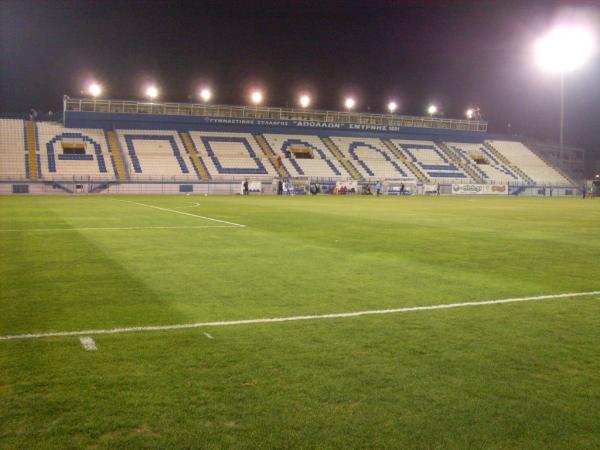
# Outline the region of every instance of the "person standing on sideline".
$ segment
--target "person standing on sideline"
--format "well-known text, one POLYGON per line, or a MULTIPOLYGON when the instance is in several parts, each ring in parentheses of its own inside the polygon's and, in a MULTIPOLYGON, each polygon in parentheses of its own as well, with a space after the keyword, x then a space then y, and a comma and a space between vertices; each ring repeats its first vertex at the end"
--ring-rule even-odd
POLYGON ((246 179, 243 184, 243 195, 249 195, 249 184, 247 179, 246 179))
POLYGON ((283 194, 283 182, 280 178, 278 181, 277 190, 277 195, 282 196, 283 194))
POLYGON ((586 199, 587 190, 587 186, 584 184, 582 188, 582 198, 585 199, 586 199))
POLYGON ((376 184, 376 194, 378 198, 381 194, 382 186, 381 180, 378 180, 376 184))
POLYGON ((401 183, 400 191, 400 195, 402 195, 403 196, 405 192, 405 187, 404 183, 401 183))

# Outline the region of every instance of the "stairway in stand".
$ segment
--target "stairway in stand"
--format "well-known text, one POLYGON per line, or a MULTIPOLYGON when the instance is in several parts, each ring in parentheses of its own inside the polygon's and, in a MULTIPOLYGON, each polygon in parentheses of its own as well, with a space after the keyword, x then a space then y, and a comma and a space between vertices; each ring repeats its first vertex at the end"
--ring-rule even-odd
POLYGON ((405 157, 403 153, 397 149, 395 145, 388 139, 382 139, 382 141, 387 148, 399 159, 404 163, 404 164, 421 183, 428 183, 428 180, 418 167, 405 157))
POLYGON ((122 181, 128 179, 127 173, 124 166, 121 151, 116 137, 116 133, 112 130, 106 130, 105 135, 109 149, 110 154, 113 160, 117 170, 117 176, 118 180, 122 181))
POLYGON ((255 136, 255 139, 263 151, 269 159, 281 177, 286 178, 290 176, 283 164, 278 165, 277 158, 271 147, 263 135, 259 134, 255 136))
POLYGON ((25 122, 25 137, 27 148, 28 155, 29 177, 32 181, 41 178, 38 168, 39 160, 39 156, 37 153, 37 149, 38 145, 37 140, 36 125, 34 121, 30 120, 25 122))
POLYGON ((329 137, 321 137, 321 139, 326 146, 333 154, 336 158, 353 178, 358 181, 362 180, 363 178, 358 172, 351 162, 341 154, 340 150, 337 147, 329 137))
POLYGON ((197 174, 199 175, 202 180, 206 181, 210 179, 210 176, 207 169, 192 140, 188 132, 183 131, 179 133, 186 150, 190 157, 196 169, 197 174))
POLYGON ((447 144, 442 141, 435 141, 435 143, 446 155, 451 161, 460 167, 473 179, 475 183, 481 184, 485 184, 483 178, 478 174, 475 171, 470 165, 466 163, 457 155, 455 151, 447 146, 447 144))
POLYGON ((529 184, 534 185, 536 184, 533 179, 523 172, 518 166, 514 165, 503 155, 488 142, 486 140, 483 145, 491 154, 503 164, 513 170, 520 177, 529 184))

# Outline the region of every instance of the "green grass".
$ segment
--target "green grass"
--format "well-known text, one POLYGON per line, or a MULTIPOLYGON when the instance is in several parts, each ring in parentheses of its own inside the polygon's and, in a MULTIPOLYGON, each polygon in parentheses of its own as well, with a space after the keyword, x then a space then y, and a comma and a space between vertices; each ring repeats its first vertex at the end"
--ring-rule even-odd
MULTIPOLYGON (((599 448, 600 438, 600 296, 308 322, 296 322, 95 336, 98 352, 84 352, 77 337, 0 341, 0 448, 359 448, 599 448)), ((565 198, 416 197, 412 198, 318 197, 96 197, 0 197, 0 335, 332 313, 600 290, 600 202, 565 198), (187 227, 217 225, 210 221, 126 203, 125 199, 243 224, 248 227, 100 230, 95 227, 187 227)))

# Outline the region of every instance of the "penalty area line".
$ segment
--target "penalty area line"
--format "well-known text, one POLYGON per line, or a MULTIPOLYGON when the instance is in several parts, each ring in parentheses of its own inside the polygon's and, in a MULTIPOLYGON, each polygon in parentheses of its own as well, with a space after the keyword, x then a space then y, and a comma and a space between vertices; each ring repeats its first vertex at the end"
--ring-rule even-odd
POLYGON ((159 210, 166 211, 174 213, 203 219, 216 222, 223 223, 233 226, 240 227, 246 227, 246 225, 236 223, 223 220, 186 212, 176 210, 157 206, 128 200, 124 200, 116 199, 119 201, 133 204, 159 210))
POLYGON ((165 325, 125 327, 109 329, 96 329, 76 331, 36 333, 0 336, 0 340, 13 340, 34 339, 50 337, 60 337, 127 333, 175 330, 225 326, 259 324, 328 319, 349 318, 354 317, 423 311, 503 304, 579 297, 599 295, 600 291, 558 294, 479 301, 421 306, 407 307, 391 309, 356 311, 356 312, 338 313, 267 318, 225 321, 205 322, 165 325))

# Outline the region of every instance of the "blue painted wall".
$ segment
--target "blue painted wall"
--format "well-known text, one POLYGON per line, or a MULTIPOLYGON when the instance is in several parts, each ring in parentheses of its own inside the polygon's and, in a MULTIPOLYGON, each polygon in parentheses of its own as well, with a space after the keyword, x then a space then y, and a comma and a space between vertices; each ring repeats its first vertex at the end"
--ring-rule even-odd
POLYGON ((246 132, 254 134, 265 133, 290 134, 300 134, 326 136, 337 136, 431 140, 436 139, 478 143, 483 141, 486 137, 486 133, 482 132, 425 128, 366 126, 362 129, 354 129, 358 125, 348 124, 326 123, 321 122, 316 124, 304 121, 273 120, 267 119, 245 119, 190 116, 111 113, 77 112, 66 111, 64 121, 66 127, 73 128, 156 130, 242 132, 246 132))

